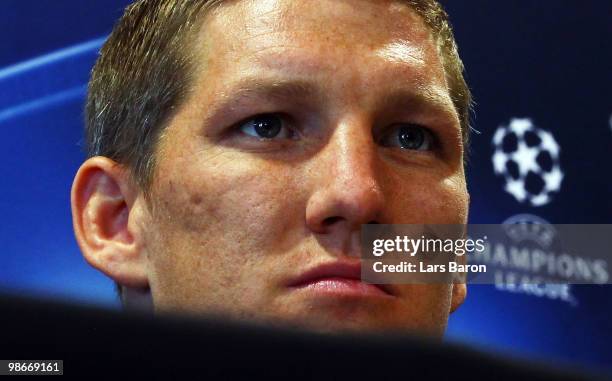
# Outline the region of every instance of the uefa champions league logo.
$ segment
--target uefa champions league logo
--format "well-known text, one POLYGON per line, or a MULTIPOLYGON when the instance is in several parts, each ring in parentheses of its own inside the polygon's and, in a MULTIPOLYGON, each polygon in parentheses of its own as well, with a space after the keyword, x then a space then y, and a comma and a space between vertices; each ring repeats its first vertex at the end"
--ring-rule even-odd
POLYGON ((494 153, 492 159, 495 174, 503 177, 505 181, 505 190, 521 203, 526 203, 534 207, 542 206, 551 202, 553 194, 560 191, 561 185, 564 175, 561 169, 559 160, 560 152, 560 147, 551 133, 534 125, 530 119, 523 119, 513 118, 507 126, 500 126, 496 131, 493 138, 494 153))
POLYGON ((560 235, 555 226, 539 216, 531 214, 518 214, 506 219, 502 224, 503 231, 509 241, 500 240, 491 247, 487 262, 494 263, 498 266, 495 278, 495 288, 501 291, 525 294, 530 296, 539 297, 566 302, 575 307, 578 306, 578 301, 573 294, 571 284, 559 281, 545 281, 546 276, 553 275, 551 271, 558 275, 558 269, 567 270, 572 269, 572 273, 578 269, 586 261, 582 258, 571 257, 564 253, 557 251, 555 245, 560 235))

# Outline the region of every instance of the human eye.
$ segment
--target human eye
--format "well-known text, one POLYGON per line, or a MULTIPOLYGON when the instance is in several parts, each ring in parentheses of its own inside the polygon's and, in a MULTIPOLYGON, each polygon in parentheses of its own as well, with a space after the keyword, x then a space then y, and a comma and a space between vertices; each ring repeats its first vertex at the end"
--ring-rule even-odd
POLYGON ((430 130, 417 124, 407 123, 402 124, 395 124, 381 137, 379 144, 385 147, 396 147, 407 150, 422 151, 433 151, 435 140, 434 136, 430 130))
POLYGON ((263 140, 282 139, 290 139, 294 137, 293 131, 288 127, 285 119, 281 116, 277 114, 261 114, 238 123, 238 130, 245 135, 263 140))

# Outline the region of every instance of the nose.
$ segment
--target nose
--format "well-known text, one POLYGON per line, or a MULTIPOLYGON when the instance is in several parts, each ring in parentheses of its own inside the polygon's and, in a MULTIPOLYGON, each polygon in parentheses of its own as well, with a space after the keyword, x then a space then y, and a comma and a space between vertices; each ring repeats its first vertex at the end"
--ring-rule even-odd
POLYGON ((372 137, 371 129, 363 127, 363 123, 355 121, 339 124, 325 146, 316 157, 312 173, 316 174, 316 185, 315 190, 308 201, 306 209, 306 223, 311 231, 321 234, 328 234, 338 230, 342 230, 347 233, 357 230, 362 224, 373 223, 380 223, 385 203, 384 197, 379 180, 380 173, 377 169, 377 147, 372 137))

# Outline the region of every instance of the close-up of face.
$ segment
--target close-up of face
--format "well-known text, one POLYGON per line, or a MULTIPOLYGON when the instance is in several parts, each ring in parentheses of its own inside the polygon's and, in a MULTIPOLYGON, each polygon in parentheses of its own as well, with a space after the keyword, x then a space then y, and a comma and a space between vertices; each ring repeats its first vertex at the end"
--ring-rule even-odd
POLYGON ((4 178, 0 208, 5 221, 0 233, 3 250, 0 277, 0 318, 9 329, 2 334, 7 361, 0 361, 0 374, 64 374, 104 370, 110 374, 203 374, 214 378, 284 378, 360 378, 366 375, 454 380, 464 374, 477 379, 605 379, 612 371, 612 286, 611 181, 605 169, 612 151, 612 110, 610 102, 612 50, 601 47, 612 39, 612 1, 358 0, 6 0, 0 16, 3 47, 0 51, 0 124, 5 134, 0 164, 4 178))
POLYGON ((183 312, 312 329, 325 332, 403 330, 442 336, 450 313, 465 300, 465 284, 375 285, 360 282, 360 230, 362 224, 467 224, 469 198, 466 187, 461 123, 452 99, 437 44, 426 24, 409 6, 399 1, 352 1, 324 0, 316 2, 282 0, 225 2, 200 19, 201 26, 192 45, 197 62, 188 94, 165 127, 155 149, 156 164, 150 187, 145 193, 129 181, 105 180, 103 159, 95 158, 79 172, 73 192, 73 204, 84 205, 97 196, 101 205, 115 193, 116 207, 83 213, 75 222, 79 243, 87 260, 122 285, 149 288, 156 312, 183 312), (106 231, 107 238, 122 241, 118 254, 100 254, 106 244, 94 240, 87 230, 106 231))

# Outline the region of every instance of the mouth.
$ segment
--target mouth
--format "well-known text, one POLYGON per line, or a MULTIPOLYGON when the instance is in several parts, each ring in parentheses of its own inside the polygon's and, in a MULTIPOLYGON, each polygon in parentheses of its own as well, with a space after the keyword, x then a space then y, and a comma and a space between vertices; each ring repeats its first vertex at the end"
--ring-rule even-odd
POLYGON ((394 297, 392 290, 387 285, 366 283, 361 280, 361 264, 354 262, 350 263, 339 261, 320 265, 306 271, 288 283, 287 286, 292 289, 305 291, 326 296, 355 297, 394 297))

